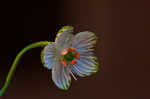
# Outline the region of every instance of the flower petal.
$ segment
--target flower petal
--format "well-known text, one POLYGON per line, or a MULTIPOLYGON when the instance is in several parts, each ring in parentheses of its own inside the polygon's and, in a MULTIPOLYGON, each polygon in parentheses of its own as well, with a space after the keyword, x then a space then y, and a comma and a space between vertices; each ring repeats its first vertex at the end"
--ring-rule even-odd
POLYGON ((72 72, 79 76, 83 77, 88 76, 98 71, 98 61, 96 57, 94 56, 87 56, 89 57, 85 56, 81 56, 80 59, 81 60, 76 60, 76 65, 75 63, 72 69, 72 72))
POLYGON ((80 60, 76 60, 77 63, 73 66, 72 71, 74 73, 78 75, 79 76, 84 77, 92 74, 98 71, 98 61, 93 51, 95 50, 93 49, 95 46, 97 37, 96 36, 94 33, 87 31, 83 32, 81 32, 76 35, 75 36, 72 40, 71 46, 76 49, 76 51, 80 53, 80 60))
POLYGON ((62 47, 66 47, 69 46, 71 40, 73 36, 72 34, 73 30, 73 27, 71 26, 65 26, 61 28, 58 32, 56 36, 55 42, 58 49, 62 49, 62 47))
POLYGON ((55 65, 53 69, 52 70, 52 79, 56 85, 57 87, 58 85, 58 88, 65 90, 67 90, 69 88, 71 81, 71 79, 68 68, 64 67, 58 60, 56 63, 55 61, 55 65))
POLYGON ((44 53, 43 51, 44 55, 43 57, 44 59, 44 63, 45 65, 44 66, 49 69, 53 69, 52 68, 54 65, 54 63, 56 55, 56 49, 54 41, 53 43, 49 44, 44 48, 44 53))
MULTIPOLYGON (((95 34, 91 32, 87 31, 83 32, 81 32, 75 35, 72 40, 71 45, 71 46, 77 50, 78 52, 82 54, 83 53, 84 54, 85 53, 93 51, 93 47, 95 46, 97 38, 95 34)), ((89 54, 91 53, 87 53, 89 54)))

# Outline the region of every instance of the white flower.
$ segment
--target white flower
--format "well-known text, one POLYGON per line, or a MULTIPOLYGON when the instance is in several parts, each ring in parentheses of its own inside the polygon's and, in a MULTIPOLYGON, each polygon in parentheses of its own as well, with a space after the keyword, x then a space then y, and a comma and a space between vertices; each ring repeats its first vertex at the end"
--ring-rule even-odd
POLYGON ((65 26, 61 29, 60 29, 55 40, 55 42, 53 42, 47 45, 44 49, 43 54, 43 58, 44 66, 47 68, 52 70, 52 79, 57 86, 61 89, 66 90, 69 88, 71 81, 71 74, 75 80, 76 78, 74 75, 74 74, 79 76, 82 77, 88 76, 98 71, 98 61, 95 55, 94 56, 93 48, 95 47, 96 41, 96 35, 93 33, 88 31, 77 33, 79 34, 74 35, 72 34, 73 30, 73 27, 69 26, 65 26))

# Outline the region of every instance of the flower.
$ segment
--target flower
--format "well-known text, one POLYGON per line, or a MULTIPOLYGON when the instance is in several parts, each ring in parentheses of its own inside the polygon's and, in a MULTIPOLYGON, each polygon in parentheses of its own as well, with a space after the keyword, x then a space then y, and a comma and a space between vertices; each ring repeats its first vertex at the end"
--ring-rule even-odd
POLYGON ((98 60, 94 53, 94 49, 93 49, 95 46, 97 37, 96 36, 94 33, 88 31, 77 33, 79 34, 74 35, 72 34, 73 30, 73 27, 71 26, 65 26, 59 30, 57 35, 56 36, 55 42, 53 42, 45 46, 42 57, 43 57, 44 66, 50 70, 52 70, 52 79, 55 84, 61 89, 66 90, 69 88, 71 81, 71 75, 76 80, 75 74, 76 75, 82 77, 88 76, 98 71, 98 60))

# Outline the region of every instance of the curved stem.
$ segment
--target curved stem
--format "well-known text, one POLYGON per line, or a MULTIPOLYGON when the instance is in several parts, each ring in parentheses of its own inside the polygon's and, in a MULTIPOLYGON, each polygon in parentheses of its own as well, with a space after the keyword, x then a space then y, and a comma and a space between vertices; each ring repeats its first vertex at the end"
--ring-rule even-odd
POLYGON ((39 42, 33 43, 27 46, 20 51, 16 57, 9 71, 6 79, 3 87, 1 88, 0 92, 0 96, 2 96, 4 92, 5 92, 9 85, 11 80, 11 76, 12 77, 14 73, 20 58, 21 58, 21 55, 22 57, 24 53, 33 48, 39 47, 43 47, 49 44, 51 42, 45 41, 41 41, 39 42))

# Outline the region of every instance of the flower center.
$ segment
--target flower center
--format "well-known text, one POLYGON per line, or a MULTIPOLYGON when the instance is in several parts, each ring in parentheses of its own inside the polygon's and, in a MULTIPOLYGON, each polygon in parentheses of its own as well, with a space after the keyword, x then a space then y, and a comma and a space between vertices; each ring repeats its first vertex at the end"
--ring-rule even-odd
POLYGON ((75 53, 69 52, 67 54, 63 56, 63 59, 67 61, 72 61, 74 58, 74 54, 75 53))
POLYGON ((75 59, 80 59, 80 53, 77 52, 74 48, 70 47, 67 49, 69 50, 65 49, 63 50, 61 54, 62 56, 61 63, 64 64, 62 65, 66 67, 68 62, 72 62, 70 63, 74 64, 77 62, 73 59, 77 58, 75 59))

